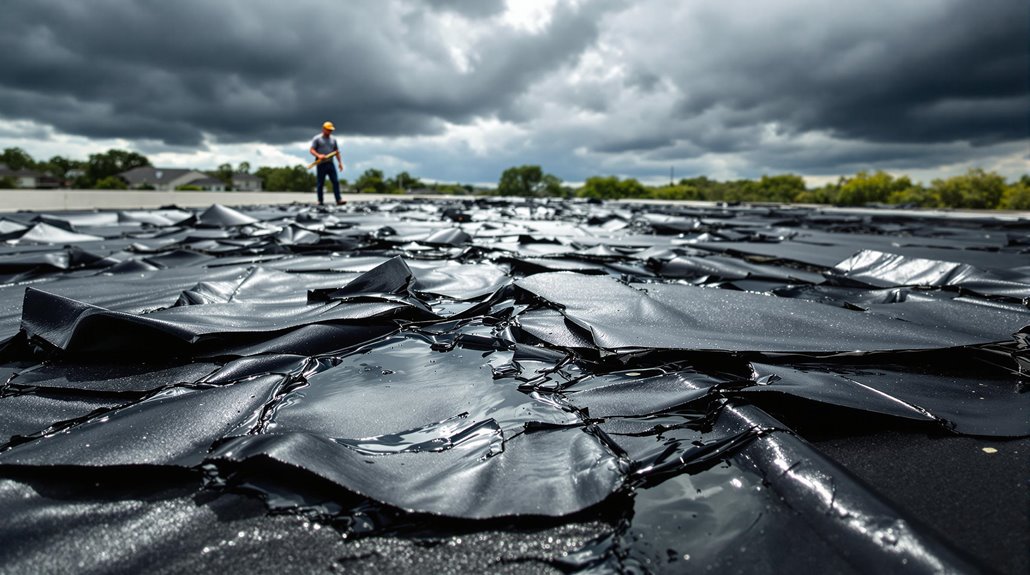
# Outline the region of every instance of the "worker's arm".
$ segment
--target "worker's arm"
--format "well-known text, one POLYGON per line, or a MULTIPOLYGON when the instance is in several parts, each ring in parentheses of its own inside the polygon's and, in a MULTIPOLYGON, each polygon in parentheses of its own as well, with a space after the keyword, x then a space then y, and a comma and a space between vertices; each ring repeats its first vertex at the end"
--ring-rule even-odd
POLYGON ((340 172, 341 171, 345 168, 344 167, 342 161, 342 157, 340 153, 339 152, 339 147, 337 144, 336 153, 336 158, 340 172))
POLYGON ((314 157, 315 155, 316 160, 322 160, 324 157, 324 155, 317 152, 313 146, 309 149, 309 151, 314 157))

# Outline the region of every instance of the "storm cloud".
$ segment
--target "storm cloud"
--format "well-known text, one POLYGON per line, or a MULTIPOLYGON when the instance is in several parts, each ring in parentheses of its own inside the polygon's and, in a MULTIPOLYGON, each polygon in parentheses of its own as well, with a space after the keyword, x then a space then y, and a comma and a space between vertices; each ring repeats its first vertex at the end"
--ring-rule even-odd
POLYGON ((38 0, 6 3, 0 27, 0 126, 26 120, 62 133, 93 139, 151 140, 172 148, 253 142, 289 146, 310 137, 324 119, 332 119, 364 160, 388 156, 430 178, 490 181, 504 165, 533 162, 569 180, 601 172, 646 176, 662 166, 746 176, 776 171, 828 174, 869 165, 924 168, 1024 154, 1028 127, 1027 56, 1029 7, 1023 2, 930 0, 829 3, 813 0, 756 4, 737 0, 716 3, 667 0, 502 2, 273 2, 268 0, 200 2, 38 0))

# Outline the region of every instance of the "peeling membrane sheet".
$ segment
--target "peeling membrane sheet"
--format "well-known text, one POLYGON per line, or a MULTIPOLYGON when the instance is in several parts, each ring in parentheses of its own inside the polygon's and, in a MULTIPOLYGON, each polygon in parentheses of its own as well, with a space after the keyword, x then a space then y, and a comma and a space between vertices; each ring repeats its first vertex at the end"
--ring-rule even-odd
POLYGON ((322 209, 304 205, 8 214, 0 222, 0 504, 5 512, 0 572, 223 569, 261 573, 300 567, 307 571, 552 572, 1027 572, 1030 528, 1023 482, 1030 472, 1030 221, 740 206, 685 207, 550 200, 471 199, 364 203, 322 209))

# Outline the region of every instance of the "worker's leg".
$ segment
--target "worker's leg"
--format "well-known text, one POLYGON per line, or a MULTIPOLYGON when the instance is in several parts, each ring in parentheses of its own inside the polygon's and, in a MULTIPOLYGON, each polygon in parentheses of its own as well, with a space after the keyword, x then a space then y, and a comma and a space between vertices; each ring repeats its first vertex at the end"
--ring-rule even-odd
POLYGON ((325 168, 327 164, 319 164, 316 169, 316 186, 317 200, 319 205, 323 204, 324 198, 323 200, 324 183, 326 172, 325 168))
POLYGON ((336 168, 332 164, 327 162, 329 166, 327 172, 330 180, 333 186, 333 190, 336 202, 339 204, 341 201, 340 184, 339 186, 338 176, 336 168))

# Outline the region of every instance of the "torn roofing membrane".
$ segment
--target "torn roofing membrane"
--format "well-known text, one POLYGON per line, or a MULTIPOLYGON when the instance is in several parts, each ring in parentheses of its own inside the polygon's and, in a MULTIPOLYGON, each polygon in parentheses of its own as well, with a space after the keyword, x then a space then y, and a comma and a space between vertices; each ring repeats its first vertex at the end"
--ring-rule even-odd
MULTIPOLYGON (((953 514, 1010 518, 989 528, 940 519, 914 498, 898 503, 891 485, 865 483, 863 473, 819 452, 827 437, 843 457, 868 453, 883 430, 932 440, 943 453, 967 440, 990 441, 997 461, 1028 461, 1030 340, 1030 221, 735 206, 609 205, 580 201, 472 199, 387 201, 330 208, 302 206, 11 214, 0 221, 0 501, 11 513, 0 571, 26 571, 42 559, 40 534, 74 523, 90 527, 80 542, 96 552, 86 557, 70 550, 45 558, 53 569, 117 570, 127 547, 133 564, 168 570, 223 563, 251 571, 301 563, 314 570, 382 568, 448 570, 471 556, 461 537, 481 541, 472 570, 681 572, 687 570, 882 572, 1025 572, 1025 504, 978 510, 949 500, 953 514), (269 541, 264 547, 191 542, 132 528, 160 509, 206 533, 218 532, 212 515, 181 510, 188 499, 269 541), (298 559, 270 543, 296 537, 278 518, 285 514, 344 535, 349 543, 321 542, 298 559), (577 532, 558 555, 529 544, 577 532), (268 513, 242 512, 258 501, 268 513)), ((991 482, 989 467, 964 466, 955 475, 955 490, 988 489, 1025 501, 1025 488, 991 482)), ((921 473, 949 474, 945 465, 900 478, 918 488, 921 473)), ((890 468, 890 452, 872 460, 890 468)))

